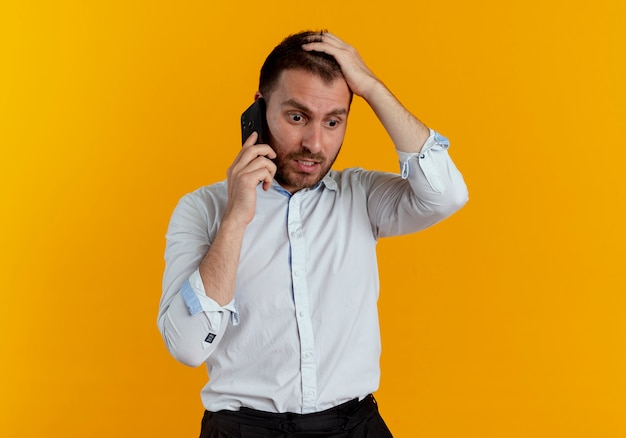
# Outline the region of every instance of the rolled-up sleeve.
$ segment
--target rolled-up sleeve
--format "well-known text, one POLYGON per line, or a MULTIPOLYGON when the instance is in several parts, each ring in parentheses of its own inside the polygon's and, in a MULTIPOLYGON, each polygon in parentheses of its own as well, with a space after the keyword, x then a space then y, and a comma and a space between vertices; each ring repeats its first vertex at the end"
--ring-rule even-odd
POLYGON ((377 233, 380 237, 410 233, 426 228, 448 217, 464 206, 468 199, 467 187, 461 174, 450 157, 448 151, 450 144, 447 138, 431 130, 430 135, 418 153, 409 153, 397 151, 400 163, 400 177, 389 175, 379 175, 371 185, 376 188, 370 192, 369 204, 372 221, 376 224, 377 233))
POLYGON ((208 221, 209 213, 207 205, 192 194, 181 199, 171 218, 166 238, 167 242, 165 254, 166 267, 163 279, 163 290, 157 323, 168 350, 179 361, 190 366, 199 366, 209 357, 221 340, 229 324, 237 325, 238 315, 234 300, 222 307, 206 295, 198 268, 201 261, 210 246, 211 239, 208 221))

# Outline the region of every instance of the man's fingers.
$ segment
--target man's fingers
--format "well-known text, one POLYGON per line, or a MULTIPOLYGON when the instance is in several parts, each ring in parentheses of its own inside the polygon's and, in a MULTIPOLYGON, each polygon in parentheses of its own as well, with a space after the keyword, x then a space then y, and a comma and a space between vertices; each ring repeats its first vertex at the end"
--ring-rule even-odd
POLYGON ((276 171, 276 165, 271 160, 264 156, 259 156, 249 163, 245 170, 245 173, 253 172, 261 169, 265 169, 273 176, 276 171))
POLYGON ((243 147, 249 147, 255 144, 258 138, 258 134, 255 130, 245 141, 243 145, 243 147))
POLYGON ((311 34, 308 38, 308 42, 302 46, 303 49, 308 50, 312 50, 326 52, 330 49, 332 51, 333 48, 339 49, 349 47, 346 43, 334 35, 328 32, 323 32, 318 34, 311 34))
POLYGON ((244 143, 242 148, 232 165, 233 170, 238 169, 242 169, 246 167, 258 157, 265 157, 271 160, 275 158, 276 154, 270 146, 266 144, 255 144, 258 134, 255 132, 249 136, 244 143))
POLYGON ((262 155, 258 155, 251 160, 248 164, 240 169, 240 175, 248 177, 251 175, 255 175, 257 183, 266 180, 271 182, 272 181, 277 169, 276 164, 270 160, 267 156, 262 155))
POLYGON ((257 144, 256 142, 258 139, 258 132, 255 131, 247 138, 242 147, 244 149, 251 149, 250 153, 253 160, 255 154, 259 156, 261 155, 266 156, 271 159, 275 158, 275 153, 269 145, 262 143, 257 144))
POLYGON ((276 167, 274 163, 264 158, 259 158, 246 169, 245 177, 248 181, 245 185, 255 186, 262 182, 263 185, 263 189, 267 190, 271 187, 276 171, 276 167))
POLYGON ((249 190, 262 182, 264 190, 268 190, 272 184, 274 176, 276 172, 276 166, 271 160, 276 158, 276 153, 268 144, 255 144, 258 139, 258 134, 255 130, 244 142, 242 148, 234 161, 229 168, 227 174, 229 180, 233 183, 235 187, 248 187, 249 190))

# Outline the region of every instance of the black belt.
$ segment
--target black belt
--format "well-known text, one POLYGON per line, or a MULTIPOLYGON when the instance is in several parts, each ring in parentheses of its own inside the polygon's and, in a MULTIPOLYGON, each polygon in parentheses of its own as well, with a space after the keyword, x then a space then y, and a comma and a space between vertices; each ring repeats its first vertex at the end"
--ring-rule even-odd
POLYGON ((270 432, 287 433, 317 431, 349 430, 357 424, 373 415, 377 415, 377 407, 374 397, 370 394, 360 401, 355 399, 324 411, 307 414, 265 412, 243 407, 238 411, 229 411, 225 410, 205 413, 216 426, 225 431, 236 435, 243 431, 258 432, 260 437, 270 432))

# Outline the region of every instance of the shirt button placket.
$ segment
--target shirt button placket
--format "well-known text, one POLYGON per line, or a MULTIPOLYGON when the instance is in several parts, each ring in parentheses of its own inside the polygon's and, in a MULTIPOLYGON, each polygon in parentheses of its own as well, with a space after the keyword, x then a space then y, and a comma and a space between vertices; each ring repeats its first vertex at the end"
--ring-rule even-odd
POLYGON ((290 238, 292 283, 293 287, 293 295, 297 318, 296 317, 300 341, 301 363, 300 367, 302 387, 302 413, 315 412, 317 395, 317 375, 314 351, 315 347, 312 324, 310 316, 308 285, 306 279, 306 249, 304 236, 302 231, 301 206, 301 198, 307 192, 298 192, 290 198, 288 214, 288 234, 290 238))

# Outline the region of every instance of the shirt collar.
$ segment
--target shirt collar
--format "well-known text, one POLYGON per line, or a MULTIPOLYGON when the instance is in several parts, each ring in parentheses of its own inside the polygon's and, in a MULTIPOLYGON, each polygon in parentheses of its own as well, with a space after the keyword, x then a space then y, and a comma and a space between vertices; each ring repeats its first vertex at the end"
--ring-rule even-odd
POLYGON ((313 189, 317 188, 319 185, 324 184, 327 188, 331 190, 336 191, 338 187, 337 183, 334 177, 333 178, 334 171, 330 170, 324 177, 313 189))
MULTIPOLYGON (((317 190, 323 185, 330 190, 336 191, 338 187, 337 183, 333 175, 334 172, 331 169, 322 179, 322 180, 308 190, 313 191, 317 190)), ((272 185, 275 190, 281 193, 291 196, 291 194, 286 190, 278 183, 274 180, 272 185)))

